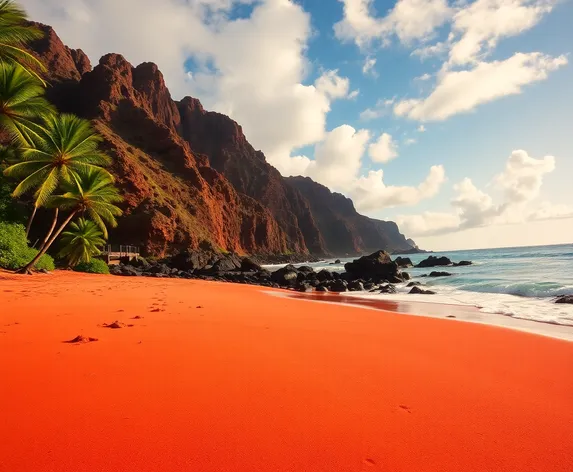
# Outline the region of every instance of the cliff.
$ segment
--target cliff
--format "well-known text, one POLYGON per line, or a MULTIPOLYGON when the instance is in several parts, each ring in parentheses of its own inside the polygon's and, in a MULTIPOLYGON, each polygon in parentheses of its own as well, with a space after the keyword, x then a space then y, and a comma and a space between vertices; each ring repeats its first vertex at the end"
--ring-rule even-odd
POLYGON ((111 233, 111 243, 139 245, 146 253, 162 256, 186 248, 208 247, 245 254, 279 254, 290 253, 324 255, 354 254, 379 249, 393 251, 411 248, 394 223, 373 220, 358 214, 349 200, 308 179, 298 178, 286 179, 266 161, 264 154, 251 146, 237 123, 225 115, 206 111, 197 99, 187 97, 179 102, 173 100, 162 75, 155 64, 147 63, 134 67, 120 54, 106 54, 93 69, 84 52, 66 47, 50 26, 40 25, 46 36, 32 45, 31 49, 47 67, 48 97, 62 112, 70 112, 91 120, 104 139, 103 147, 114 159, 113 172, 124 197, 124 214, 117 229, 111 233))

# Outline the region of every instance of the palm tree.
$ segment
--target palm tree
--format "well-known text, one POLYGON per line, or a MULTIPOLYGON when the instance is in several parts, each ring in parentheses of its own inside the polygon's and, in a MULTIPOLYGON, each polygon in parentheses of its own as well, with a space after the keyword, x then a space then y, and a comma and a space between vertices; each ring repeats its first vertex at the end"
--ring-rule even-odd
MULTIPOLYGON (((98 146, 102 139, 94 130, 89 121, 70 114, 46 116, 41 125, 31 126, 27 141, 21 148, 22 160, 4 170, 4 175, 23 178, 13 192, 13 196, 17 197, 32 189, 36 189, 34 209, 28 225, 27 234, 38 207, 45 205, 48 199, 61 184, 67 182, 72 182, 74 175, 92 169, 98 169, 111 163, 111 159, 104 153, 98 150, 98 146)), ((56 226, 59 211, 56 207, 52 226, 45 239, 43 245, 47 242, 56 226)), ((113 177, 107 171, 102 170, 112 181, 113 177)))
POLYGON ((32 41, 43 37, 43 32, 37 28, 26 24, 27 18, 26 12, 12 0, 0 0, 0 62, 17 63, 23 66, 27 73, 34 76, 43 83, 44 82, 35 70, 45 71, 45 68, 41 62, 25 49, 26 44, 32 41))
POLYGON ((84 218, 80 218, 76 221, 72 221, 67 230, 63 232, 60 241, 62 248, 58 255, 61 257, 66 258, 70 266, 74 266, 81 262, 89 262, 92 256, 102 254, 100 249, 105 243, 101 229, 93 222, 84 218))
POLYGON ((30 273, 33 268, 40 258, 45 253, 74 217, 79 214, 90 217, 102 231, 104 238, 108 237, 106 224, 112 227, 117 226, 116 218, 122 214, 121 209, 114 204, 122 200, 117 189, 113 184, 113 179, 108 172, 98 168, 87 168, 79 174, 72 174, 72 181, 64 181, 62 186, 65 190, 65 194, 52 196, 47 199, 46 206, 56 208, 65 211, 69 211, 69 214, 30 263, 21 269, 21 273, 30 273))
POLYGON ((16 140, 24 141, 29 140, 30 129, 38 119, 54 114, 55 109, 44 97, 45 90, 41 82, 36 78, 28 74, 22 66, 12 63, 0 62, 0 127, 6 131, 16 140))

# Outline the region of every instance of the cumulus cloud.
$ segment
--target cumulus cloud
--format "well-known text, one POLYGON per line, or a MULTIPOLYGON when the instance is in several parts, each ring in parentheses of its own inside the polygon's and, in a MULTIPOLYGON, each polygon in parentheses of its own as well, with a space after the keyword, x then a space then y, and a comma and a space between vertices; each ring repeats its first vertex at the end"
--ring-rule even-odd
POLYGON ((356 207, 361 211, 368 212, 399 206, 408 206, 415 205, 425 199, 431 198, 437 194, 445 180, 445 171, 442 165, 432 166, 426 179, 417 186, 390 186, 385 184, 383 170, 371 171, 365 176, 359 178, 352 193, 352 197, 356 207))
POLYGON ((468 177, 454 186, 456 196, 451 200, 452 212, 427 212, 416 215, 401 215, 396 219, 402 230, 414 236, 427 236, 446 233, 473 228, 504 224, 520 223, 537 220, 573 217, 573 207, 568 205, 555 205, 548 202, 544 202, 535 206, 534 202, 539 197, 544 175, 555 171, 555 158, 549 155, 539 159, 531 157, 524 150, 515 150, 509 157, 504 171, 493 178, 492 183, 503 192, 503 197, 497 204, 492 196, 477 188, 468 177))
POLYGON ((477 0, 461 8, 453 16, 452 25, 451 46, 449 56, 449 64, 465 64, 471 62, 478 62, 480 58, 492 51, 496 46, 500 39, 517 35, 533 27, 546 14, 550 12, 557 0, 477 0))
POLYGON ((527 54, 517 53, 508 59, 502 61, 480 62, 473 69, 459 71, 447 70, 440 74, 437 85, 430 95, 423 99, 408 99, 400 101, 394 105, 394 113, 398 116, 404 116, 414 120, 427 121, 433 121, 444 120, 456 114, 470 111, 482 103, 486 103, 501 97, 521 93, 524 86, 547 78, 549 72, 567 64, 566 56, 553 57, 536 52, 527 54))
POLYGON ((360 47, 366 47, 376 39, 387 45, 392 36, 396 36, 401 42, 406 44, 427 39, 432 35, 436 28, 440 27, 451 15, 452 11, 449 7, 446 0, 398 0, 392 9, 384 16, 377 17, 373 11, 372 0, 340 0, 343 5, 343 19, 334 25, 335 36, 344 41, 353 41, 360 47))
POLYGON ((381 163, 385 163, 390 161, 398 156, 397 145, 390 134, 386 133, 382 133, 378 139, 378 140, 369 145, 368 152, 370 157, 373 162, 381 163))
POLYGON ((305 54, 312 31, 309 14, 299 5, 288 0, 161 0, 92 0, 22 0, 23 4, 34 19, 53 25, 63 40, 71 46, 83 48, 95 63, 101 55, 113 51, 121 53, 133 64, 151 60, 158 64, 174 97, 180 98, 186 95, 200 96, 206 107, 228 114, 241 123, 248 138, 255 147, 264 151, 270 161, 282 170, 288 168, 305 168, 306 160, 295 157, 291 163, 291 150, 320 142, 325 136, 326 116, 330 110, 332 101, 349 97, 349 81, 334 71, 326 71, 313 83, 308 81, 310 66, 305 54), (230 18, 240 4, 251 4, 244 17, 230 18))

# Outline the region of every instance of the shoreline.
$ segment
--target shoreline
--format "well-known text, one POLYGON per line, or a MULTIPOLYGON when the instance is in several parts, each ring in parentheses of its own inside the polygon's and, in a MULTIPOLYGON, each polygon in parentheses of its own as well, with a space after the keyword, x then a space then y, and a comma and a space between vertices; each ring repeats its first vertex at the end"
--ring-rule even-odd
POLYGON ((284 290, 276 291, 266 290, 269 295, 320 303, 339 304, 368 309, 398 313, 403 315, 472 323, 505 329, 567 341, 573 343, 573 326, 559 324, 546 321, 525 319, 499 313, 489 313, 480 311, 478 307, 460 304, 451 304, 421 300, 413 300, 395 299, 392 294, 386 295, 382 298, 375 298, 364 293, 352 292, 344 294, 328 293, 302 293, 284 290))
POLYGON ((39 276, 0 275, 0 362, 0 403, 10 406, 0 412, 0 472, 112 472, 154 472, 161 470, 216 472, 272 471, 281 472, 390 470, 404 472, 527 472, 534 471, 568 472, 573 469, 573 346, 570 342, 472 323, 448 323, 443 319, 370 310, 336 303, 301 303, 301 299, 269 296, 265 287, 196 280, 133 278, 60 272, 39 276), (75 344, 66 342, 79 335, 98 341, 75 344), (120 329, 105 327, 117 321, 120 329))

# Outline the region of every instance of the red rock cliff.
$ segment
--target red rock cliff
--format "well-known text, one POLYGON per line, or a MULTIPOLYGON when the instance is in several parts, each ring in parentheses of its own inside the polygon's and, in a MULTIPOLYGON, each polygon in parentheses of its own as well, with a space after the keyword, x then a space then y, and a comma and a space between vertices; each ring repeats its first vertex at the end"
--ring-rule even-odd
POLYGON ((334 194, 309 179, 286 179, 266 161, 264 155, 249 144, 238 124, 224 115, 205 111, 197 99, 186 97, 180 102, 174 102, 156 65, 147 62, 134 68, 121 54, 107 54, 93 70, 86 55, 80 50, 68 49, 49 26, 40 25, 46 34, 45 38, 33 44, 32 49, 47 66, 50 84, 48 96, 61 111, 74 113, 90 119, 104 138, 103 146, 114 159, 113 172, 125 198, 123 215, 118 229, 111 234, 112 242, 139 245, 148 253, 162 255, 184 248, 195 248, 204 243, 229 251, 260 254, 295 252, 321 255, 353 253, 376 249, 401 249, 409 246, 394 224, 370 219, 357 214, 350 201, 334 194))

